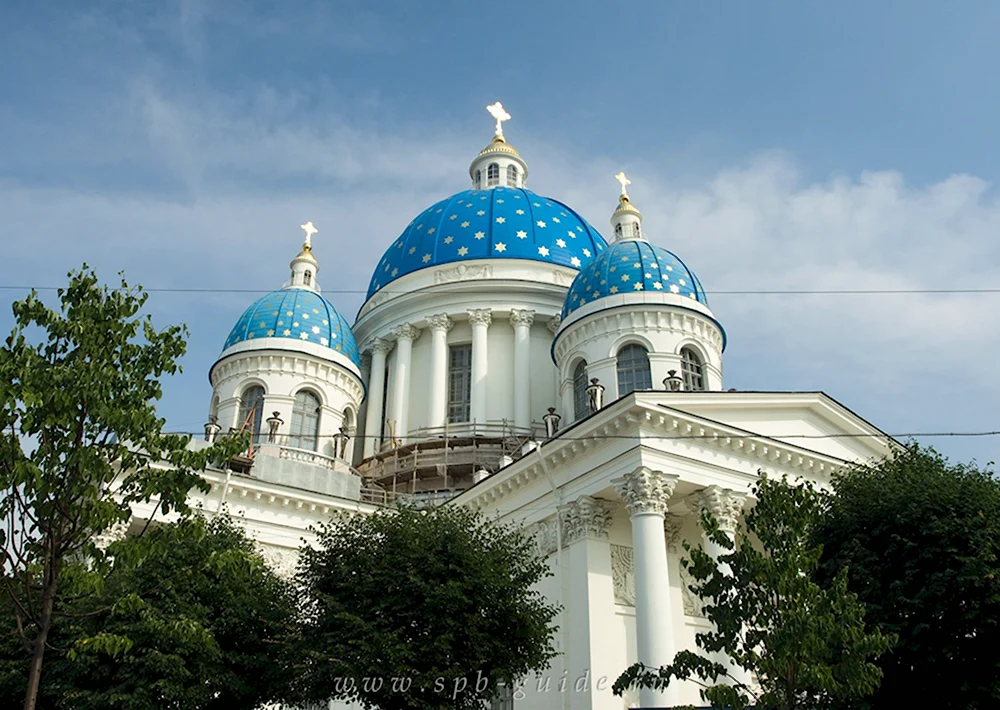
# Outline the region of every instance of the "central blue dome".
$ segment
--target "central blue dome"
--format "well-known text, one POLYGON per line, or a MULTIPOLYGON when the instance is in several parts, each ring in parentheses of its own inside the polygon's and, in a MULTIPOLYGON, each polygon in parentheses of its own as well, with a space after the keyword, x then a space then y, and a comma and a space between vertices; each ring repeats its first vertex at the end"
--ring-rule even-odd
POLYGON ((308 342, 323 346, 343 355, 360 368, 360 357, 353 333, 348 323, 328 300, 318 293, 304 288, 287 288, 266 294, 246 309, 232 330, 224 345, 224 351, 241 342, 264 338, 282 338, 297 343, 308 342))
POLYGON ((367 294, 368 298, 397 278, 421 269, 448 263, 485 259, 517 259, 539 261, 577 269, 582 268, 607 247, 605 239, 575 211, 559 201, 541 196, 523 188, 495 187, 487 190, 469 190, 458 193, 429 207, 416 217, 384 254, 373 274, 367 294))

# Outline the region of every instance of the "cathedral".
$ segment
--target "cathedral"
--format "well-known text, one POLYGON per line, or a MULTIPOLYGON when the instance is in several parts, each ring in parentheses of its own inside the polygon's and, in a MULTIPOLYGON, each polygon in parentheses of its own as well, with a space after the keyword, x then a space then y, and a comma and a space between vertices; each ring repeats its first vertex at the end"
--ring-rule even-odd
MULTIPOLYGON (((722 378, 727 336, 700 281, 628 196, 626 175, 618 173, 619 194, 609 191, 607 238, 568 205, 528 189, 529 165, 503 133, 508 115, 499 103, 487 108, 496 121, 494 137, 471 161, 467 188, 432 204, 406 224, 373 269, 366 299, 352 325, 321 292, 321 250, 313 250, 311 221, 282 286, 249 305, 229 334, 209 374, 212 389, 203 447, 228 432, 251 430, 253 447, 224 470, 205 470, 211 491, 191 494, 206 512, 226 511, 245 526, 277 570, 290 574, 306 529, 340 511, 368 513, 402 498, 420 505, 461 505, 527 528, 552 568, 542 592, 561 606, 557 657, 548 671, 509 691, 503 704, 520 709, 658 707, 701 702, 693 682, 615 698, 610 685, 636 660, 659 667, 708 627, 680 563, 684 539, 719 554, 702 536, 697 518, 707 508, 730 536, 736 531, 759 470, 823 484, 845 464, 888 454, 887 435, 822 392, 745 391, 726 387, 722 378)), ((139 520, 152 514, 152 504, 135 512, 139 520)))

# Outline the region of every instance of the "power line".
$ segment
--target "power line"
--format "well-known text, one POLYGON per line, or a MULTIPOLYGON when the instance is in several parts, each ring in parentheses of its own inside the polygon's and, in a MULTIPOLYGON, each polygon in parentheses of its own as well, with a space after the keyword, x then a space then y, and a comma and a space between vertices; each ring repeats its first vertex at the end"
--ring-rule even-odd
MULTIPOLYGON (((803 439, 807 440, 830 439, 880 439, 889 438, 898 439, 944 437, 985 437, 1000 436, 1000 430, 988 430, 986 431, 974 431, 916 432, 876 434, 850 433, 804 434, 799 433, 789 434, 768 434, 749 432, 734 434, 705 434, 659 435, 653 438, 680 440, 700 440, 726 438, 752 438, 757 437, 777 440, 784 439, 803 439)), ((557 434, 551 441, 634 440, 638 441, 648 437, 634 435, 595 434, 584 436, 561 436, 557 434)), ((174 435, 193 436, 202 436, 205 432, 176 431, 167 433, 174 435)), ((355 435, 350 439, 386 439, 378 435, 355 435)), ((314 439, 339 438, 340 434, 316 434, 314 439)), ((436 439, 423 439, 424 443, 468 437, 452 436, 447 439, 443 437, 436 439)), ((414 445, 422 443, 418 441, 414 445)))
MULTIPOLYGON (((724 295, 795 296, 890 295, 947 294, 1000 294, 1000 288, 931 289, 811 289, 761 290, 713 290, 708 293, 713 296, 724 295)), ((269 294, 273 289, 204 288, 199 287, 143 287, 143 291, 149 293, 206 294, 269 294)), ((50 286, 0 285, 0 290, 25 291, 54 291, 64 287, 50 286)), ((324 289, 322 293, 331 294, 358 295, 367 294, 367 289, 324 289)), ((400 295, 411 291, 382 288, 379 293, 400 295)))

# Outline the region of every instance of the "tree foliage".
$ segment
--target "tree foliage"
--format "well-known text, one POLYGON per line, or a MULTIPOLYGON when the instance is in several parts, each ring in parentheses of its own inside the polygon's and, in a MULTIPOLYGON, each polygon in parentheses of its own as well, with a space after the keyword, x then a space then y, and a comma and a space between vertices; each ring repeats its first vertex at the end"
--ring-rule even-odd
POLYGON ((1000 486, 990 470, 978 470, 975 465, 950 464, 934 450, 911 444, 883 461, 855 468, 837 478, 828 513, 816 528, 817 539, 824 541, 823 572, 834 578, 845 566, 850 570, 849 587, 865 605, 868 627, 899 636, 898 645, 878 660, 884 676, 879 692, 858 708, 934 707, 981 708, 1000 706, 1000 523, 1000 486))
POLYGON ((487 520, 460 507, 446 506, 424 512, 409 507, 335 520, 320 531, 317 549, 304 549, 297 580, 311 601, 299 640, 305 663, 300 673, 302 698, 318 702, 330 697, 357 701, 369 708, 475 708, 495 693, 498 681, 511 685, 530 672, 543 670, 555 653, 553 648, 555 607, 548 604, 534 586, 549 573, 546 563, 538 557, 531 540, 518 530, 487 520))
POLYGON ((3 553, 2 581, 32 655, 24 707, 33 710, 49 632, 57 618, 60 596, 87 594, 95 583, 84 571, 100 574, 106 567, 94 537, 129 520, 133 504, 156 500, 159 512, 184 511, 189 490, 204 485, 197 473, 211 460, 226 457, 241 445, 235 438, 198 453, 187 450, 188 438, 165 433, 154 406, 162 393, 159 378, 179 371, 177 361, 185 351, 185 328, 175 325, 156 331, 149 317, 140 314, 148 295, 124 282, 116 289, 99 286, 96 275, 86 267, 71 275, 68 286, 59 290, 60 309, 48 309, 34 293, 12 305, 15 325, 0 352, 0 542, 3 553), (69 559, 86 562, 89 566, 64 574, 69 559))
MULTIPOLYGON (((283 698, 290 662, 287 643, 294 629, 295 599, 290 583, 277 576, 266 564, 243 531, 223 516, 207 521, 199 515, 172 524, 153 527, 144 538, 128 537, 109 546, 114 567, 95 593, 76 600, 61 599, 57 608, 66 622, 54 628, 41 696, 44 707, 78 710, 151 710, 166 707, 188 710, 221 710, 259 707, 262 703, 283 698)), ((28 660, 22 652, 10 603, 6 604, 0 625, 0 705, 8 707, 25 693, 28 660)), ((72 574, 77 565, 71 564, 64 569, 72 574)))
POLYGON ((685 544, 690 560, 682 560, 692 577, 691 590, 704 601, 704 612, 714 628, 695 637, 702 654, 687 650, 677 653, 672 663, 657 670, 634 664, 617 681, 613 689, 619 695, 628 687, 663 688, 677 680, 693 679, 702 686, 702 697, 714 707, 740 710, 752 704, 763 710, 830 707, 837 701, 853 702, 876 689, 881 673, 871 661, 891 645, 891 636, 864 628, 864 607, 848 589, 846 569, 821 586, 816 578, 822 547, 814 542, 811 533, 822 516, 827 496, 807 483, 791 485, 785 480, 772 480, 762 474, 754 489, 755 505, 745 518, 745 529, 737 532, 735 544, 719 527, 718 522, 705 512, 700 522, 711 539, 725 550, 717 561, 701 549, 685 544), (756 676, 755 688, 743 682, 732 665, 756 676), (717 660, 723 655, 731 660, 732 666, 717 660))

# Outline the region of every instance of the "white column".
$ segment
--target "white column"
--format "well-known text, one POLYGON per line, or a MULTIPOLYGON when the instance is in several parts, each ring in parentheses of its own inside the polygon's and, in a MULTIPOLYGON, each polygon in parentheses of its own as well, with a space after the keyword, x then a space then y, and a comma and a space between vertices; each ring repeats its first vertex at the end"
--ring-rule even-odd
POLYGON ((432 427, 444 427, 446 423, 448 388, 447 380, 448 368, 448 356, 447 333, 453 327, 453 323, 445 313, 428 317, 429 327, 431 334, 431 368, 429 380, 429 418, 428 425, 432 427))
POLYGON ((621 709, 621 699, 614 696, 610 688, 622 670, 617 645, 606 636, 610 620, 615 618, 614 590, 608 529, 612 521, 610 506, 607 502, 587 496, 582 496, 559 510, 563 544, 567 547, 568 567, 568 589, 573 590, 567 600, 567 640, 566 649, 567 691, 570 709, 621 709))
POLYGON ((491 321, 491 309, 470 309, 468 313, 472 331, 472 352, 470 410, 470 418, 480 427, 485 426, 487 415, 487 385, 488 363, 488 348, 487 331, 491 321))
POLYGON ((530 396, 531 392, 530 383, 530 329, 534 319, 534 311, 513 309, 510 313, 510 323, 514 330, 514 422, 516 427, 529 430, 531 426, 530 396))
POLYGON ((363 457, 368 458, 378 450, 379 436, 382 429, 382 413, 384 401, 384 394, 386 355, 394 347, 391 341, 379 338, 375 338, 370 344, 371 360, 367 396, 368 400, 365 424, 365 438, 363 448, 363 457))
MULTIPOLYGON (((634 560, 637 660, 654 670, 673 661, 676 649, 672 621, 673 609, 668 568, 664 521, 668 502, 679 477, 642 466, 614 483, 630 514, 634 560)), ((640 706, 645 708, 666 707, 676 704, 678 693, 675 680, 667 689, 660 691, 645 688, 640 690, 640 706)))
MULTIPOLYGON (((736 530, 748 496, 744 493, 714 485, 704 489, 697 494, 695 507, 700 517, 702 511, 708 512, 718 523, 721 532, 729 538, 730 543, 734 543, 736 530)), ((718 562, 721 556, 729 554, 730 550, 710 539, 703 529, 703 543, 706 553, 710 555, 724 574, 731 575, 731 570, 727 564, 718 562)), ((739 682, 749 686, 751 678, 750 674, 744 669, 735 665, 732 660, 720 651, 720 656, 717 660, 730 668, 730 674, 739 682)))
POLYGON ((391 413, 389 418, 395 421, 395 435, 401 442, 405 442, 407 430, 407 417, 409 405, 409 382, 411 367, 412 341, 418 337, 420 330, 409 324, 403 324, 393 329, 392 334, 396 338, 397 348, 393 381, 394 386, 392 396, 390 400, 391 413))

